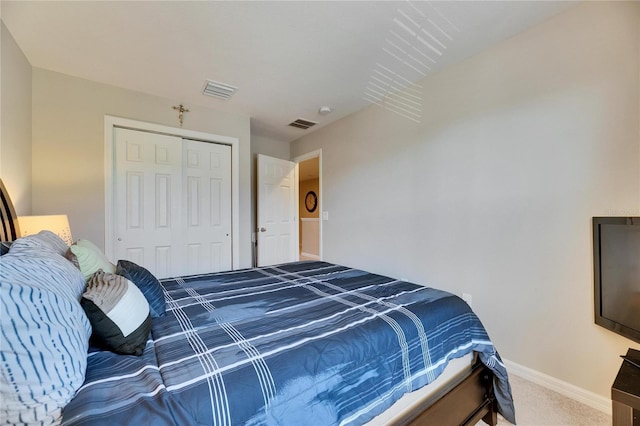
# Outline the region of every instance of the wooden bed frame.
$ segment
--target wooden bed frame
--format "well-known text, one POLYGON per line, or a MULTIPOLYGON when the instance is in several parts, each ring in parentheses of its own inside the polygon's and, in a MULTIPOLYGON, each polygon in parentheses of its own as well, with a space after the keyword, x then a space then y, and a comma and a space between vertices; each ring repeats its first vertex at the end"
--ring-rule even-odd
POLYGON ((454 425, 474 425, 481 420, 492 426, 497 425, 497 404, 495 399, 493 383, 494 376, 492 372, 478 360, 476 355, 472 370, 469 374, 453 381, 435 394, 424 400, 413 410, 394 422, 392 426, 428 426, 439 425, 443 426, 454 425))
POLYGON ((0 241, 15 241, 20 233, 19 231, 17 218, 14 207, 7 191, 1 179, 0 180, 0 241))

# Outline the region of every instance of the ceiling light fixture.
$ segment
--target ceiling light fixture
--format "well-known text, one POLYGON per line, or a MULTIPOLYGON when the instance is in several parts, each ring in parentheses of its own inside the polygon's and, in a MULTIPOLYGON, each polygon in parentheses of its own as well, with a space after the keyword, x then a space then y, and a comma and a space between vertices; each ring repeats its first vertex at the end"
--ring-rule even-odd
POLYGON ((323 115, 327 115, 332 112, 332 109, 328 106, 323 106, 319 108, 319 114, 323 115))

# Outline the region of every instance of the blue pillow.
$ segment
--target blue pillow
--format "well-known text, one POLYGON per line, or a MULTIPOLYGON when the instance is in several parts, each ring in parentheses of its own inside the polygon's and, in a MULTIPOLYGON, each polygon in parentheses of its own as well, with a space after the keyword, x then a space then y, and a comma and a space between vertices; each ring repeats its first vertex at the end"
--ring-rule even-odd
POLYGON ((12 242, 8 242, 2 241, 4 242, 0 242, 0 256, 4 255, 8 253, 11 246, 12 242))
POLYGON ((24 259, 24 267, 11 273, 12 278, 19 279, 21 284, 41 288, 58 293, 75 301, 79 301, 86 284, 79 270, 59 252, 59 248, 52 247, 42 238, 40 233, 18 239, 12 243, 9 253, 1 258, 24 259))
POLYGON ((13 242, 11 248, 14 252, 18 250, 47 250, 53 253, 64 256, 65 253, 68 247, 64 241, 59 236, 48 230, 43 230, 37 234, 33 234, 19 239, 13 242))
POLYGON ((137 286, 142 292, 149 304, 151 317, 155 318, 163 316, 166 310, 166 305, 162 288, 157 278, 145 268, 127 260, 119 260, 117 264, 116 274, 125 277, 137 286))
POLYGON ((0 389, 0 417, 4 422, 16 424, 38 423, 43 424, 59 422, 62 408, 71 400, 84 380, 87 363, 87 351, 91 326, 77 298, 84 287, 83 275, 61 256, 36 245, 31 248, 23 247, 0 257, 0 343, 0 369, 2 385, 0 389))

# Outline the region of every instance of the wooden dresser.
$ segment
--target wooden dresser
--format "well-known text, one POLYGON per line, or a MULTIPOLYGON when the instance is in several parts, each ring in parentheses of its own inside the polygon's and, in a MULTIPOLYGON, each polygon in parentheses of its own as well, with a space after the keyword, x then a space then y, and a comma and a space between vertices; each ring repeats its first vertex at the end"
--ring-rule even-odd
MULTIPOLYGON (((611 390, 612 397, 613 421, 613 426, 640 426, 640 368, 637 367, 623 360, 622 364, 611 390)), ((629 349, 627 353, 628 357, 640 364, 640 350, 629 349)))

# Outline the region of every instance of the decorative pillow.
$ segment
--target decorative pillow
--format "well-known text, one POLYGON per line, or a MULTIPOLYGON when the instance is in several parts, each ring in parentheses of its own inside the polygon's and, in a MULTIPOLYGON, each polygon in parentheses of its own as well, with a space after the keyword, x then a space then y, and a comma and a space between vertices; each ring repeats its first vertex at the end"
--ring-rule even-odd
POLYGON ((23 249, 0 257, 0 295, 1 305, 0 325, 0 417, 5 424, 47 424, 60 422, 62 408, 72 399, 84 380, 87 363, 87 352, 91 326, 78 300, 81 289, 85 284, 81 273, 65 259, 46 250, 36 248, 29 254, 23 249))
POLYGON ((12 242, 8 242, 2 241, 4 242, 0 242, 0 256, 4 255, 8 253, 11 246, 12 242))
POLYGON ((165 315, 166 306, 162 288, 157 278, 145 268, 127 260, 119 260, 117 264, 116 273, 126 278, 135 284, 142 292, 149 304, 151 317, 155 318, 165 315))
POLYGON ((77 257, 73 252, 70 246, 65 253, 64 257, 69 261, 79 270, 80 270, 80 266, 77 257))
POLYGON ((11 246, 12 253, 23 249, 30 250, 37 248, 49 251, 56 254, 64 256, 64 254, 68 248, 65 242, 58 236, 52 232, 47 230, 43 230, 38 233, 21 238, 13 242, 11 246))
POLYGON ((65 241, 60 237, 56 234, 52 232, 47 230, 43 230, 33 236, 43 242, 46 245, 59 254, 63 256, 69 247, 65 241))
POLYGON ((100 346, 116 353, 141 355, 147 342, 151 326, 151 319, 149 311, 149 305, 141 291, 132 283, 122 276, 98 271, 88 281, 86 290, 82 297, 81 304, 85 311, 93 328, 93 340, 100 346))
POLYGON ((107 258, 97 246, 88 240, 79 240, 69 248, 76 257, 81 271, 87 280, 97 271, 101 269, 106 272, 111 273, 115 273, 115 265, 109 262, 107 258))
POLYGON ((25 264, 17 270, 12 272, 12 279, 19 280, 21 285, 36 287, 55 292, 71 300, 79 301, 86 285, 86 282, 81 272, 62 256, 39 238, 40 233, 21 238, 13 242, 9 253, 1 258, 11 257, 12 262, 19 258, 25 264))

